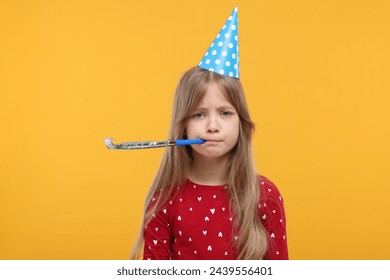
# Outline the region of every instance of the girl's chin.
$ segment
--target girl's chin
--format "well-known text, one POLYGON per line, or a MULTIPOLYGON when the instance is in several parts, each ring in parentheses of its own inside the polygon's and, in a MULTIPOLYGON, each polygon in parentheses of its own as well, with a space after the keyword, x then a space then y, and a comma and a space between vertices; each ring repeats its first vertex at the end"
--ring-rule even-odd
POLYGON ((206 150, 199 151, 195 151, 194 154, 195 157, 206 158, 214 159, 221 158, 221 159, 225 157, 228 154, 219 150, 213 149, 204 149, 206 150))

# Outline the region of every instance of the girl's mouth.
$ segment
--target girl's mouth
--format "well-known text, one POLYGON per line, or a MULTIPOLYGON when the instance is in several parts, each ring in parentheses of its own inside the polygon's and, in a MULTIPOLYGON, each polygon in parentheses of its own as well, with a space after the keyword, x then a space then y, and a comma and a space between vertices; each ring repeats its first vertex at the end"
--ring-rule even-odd
POLYGON ((210 143, 214 143, 221 142, 221 140, 213 139, 205 139, 204 138, 205 142, 210 143))

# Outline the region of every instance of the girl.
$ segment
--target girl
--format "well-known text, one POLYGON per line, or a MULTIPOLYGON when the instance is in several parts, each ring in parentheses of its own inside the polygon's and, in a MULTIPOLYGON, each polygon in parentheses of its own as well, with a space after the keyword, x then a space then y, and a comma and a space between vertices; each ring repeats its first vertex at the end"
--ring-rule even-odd
POLYGON ((282 199, 276 186, 265 177, 257 175, 253 157, 251 141, 254 130, 254 124, 250 118, 242 86, 239 79, 234 78, 203 69, 197 66, 188 70, 180 80, 175 95, 172 118, 169 135, 169 139, 196 138, 204 139, 206 143, 199 145, 176 147, 166 149, 158 171, 146 199, 143 223, 131 255, 132 259, 177 259, 288 259, 284 208, 282 199))

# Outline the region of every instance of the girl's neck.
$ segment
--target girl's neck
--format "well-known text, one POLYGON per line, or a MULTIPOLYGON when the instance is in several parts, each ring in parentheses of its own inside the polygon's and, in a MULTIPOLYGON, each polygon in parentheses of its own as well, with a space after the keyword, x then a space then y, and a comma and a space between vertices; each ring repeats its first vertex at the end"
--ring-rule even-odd
POLYGON ((227 183, 227 176, 226 171, 227 169, 228 157, 220 158, 211 158, 199 157, 195 156, 192 163, 187 175, 188 179, 196 183, 204 185, 223 185, 227 183))

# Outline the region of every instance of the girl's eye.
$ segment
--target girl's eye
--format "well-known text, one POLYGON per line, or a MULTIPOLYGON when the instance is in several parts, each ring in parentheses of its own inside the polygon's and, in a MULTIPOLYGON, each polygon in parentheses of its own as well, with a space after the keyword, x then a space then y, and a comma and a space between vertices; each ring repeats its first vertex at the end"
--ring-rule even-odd
POLYGON ((196 118, 201 118, 205 117, 205 114, 201 113, 196 113, 196 115, 195 113, 193 117, 196 118))
POLYGON ((225 111, 220 114, 224 117, 228 117, 232 115, 232 112, 226 111, 225 111))

